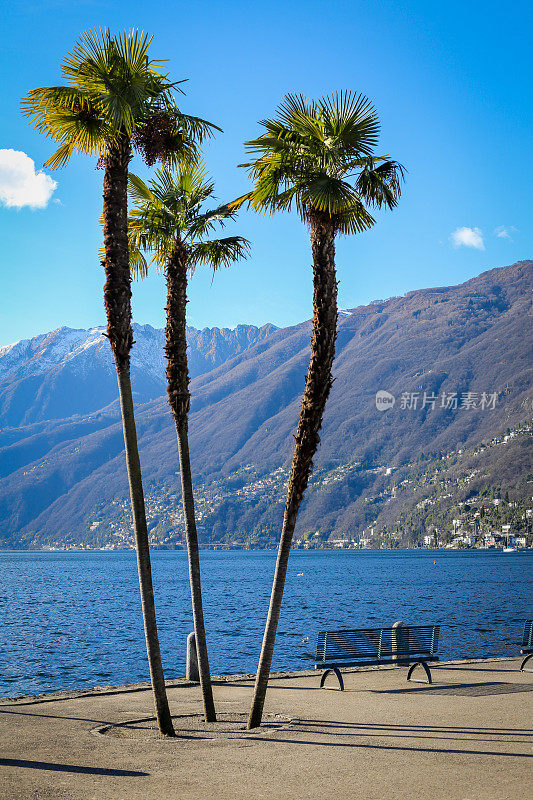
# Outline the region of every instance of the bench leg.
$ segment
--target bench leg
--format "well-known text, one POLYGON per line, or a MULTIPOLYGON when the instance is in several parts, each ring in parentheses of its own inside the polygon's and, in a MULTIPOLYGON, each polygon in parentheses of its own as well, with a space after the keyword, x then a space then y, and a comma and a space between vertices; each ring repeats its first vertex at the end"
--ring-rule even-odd
POLYGON ((339 669, 335 667, 325 670, 321 678, 320 684, 320 688, 333 689, 333 687, 324 687, 325 680, 329 673, 332 672, 336 675, 339 683, 340 691, 344 691, 344 685, 341 673, 339 669))
POLYGON ((422 660, 420 660, 411 665, 408 671, 407 677, 407 681, 426 683, 431 684, 432 680, 431 674, 428 666, 426 662, 422 660), (427 682, 419 679, 412 679, 411 676, 413 672, 418 665, 422 666, 425 672, 427 677, 427 682))
POLYGON ((525 666, 528 661, 533 658, 533 653, 531 653, 526 656, 522 662, 520 667, 520 671, 529 672, 533 672, 533 669, 526 669, 525 666))

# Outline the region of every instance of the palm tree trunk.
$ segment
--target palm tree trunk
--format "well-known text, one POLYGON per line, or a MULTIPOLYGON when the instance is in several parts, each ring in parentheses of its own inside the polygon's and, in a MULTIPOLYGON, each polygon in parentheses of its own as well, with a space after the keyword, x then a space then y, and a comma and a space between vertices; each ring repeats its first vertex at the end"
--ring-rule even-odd
POLYGON ((165 350, 167 358, 167 388, 170 406, 174 417, 178 443, 182 493, 194 627, 201 689, 203 698, 205 722, 216 722, 216 715, 212 691, 203 612, 198 540, 196 527, 193 490, 188 439, 188 416, 190 402, 186 331, 187 249, 178 243, 168 261, 166 270, 167 288, 167 317, 165 350))
POLYGON ((174 736, 174 731, 168 703, 158 638, 148 536, 130 376, 130 353, 133 342, 133 333, 131 321, 131 279, 129 267, 127 228, 127 183, 128 169, 131 153, 129 138, 124 135, 116 146, 106 156, 103 203, 105 257, 103 264, 106 277, 104 297, 108 323, 107 332, 114 356, 117 373, 135 539, 143 618, 149 666, 159 729, 162 735, 174 736))
POLYGON ((335 227, 328 214, 310 213, 309 219, 313 259, 314 304, 313 331, 310 362, 306 378, 288 486, 284 517, 268 613, 247 729, 257 727, 261 723, 283 594, 289 555, 298 512, 313 466, 313 459, 320 441, 319 433, 326 403, 332 383, 331 373, 335 352, 337 317, 337 288, 335 270, 335 227))
POLYGON ((137 440, 129 366, 117 372, 130 492, 136 547, 142 610, 150 674, 155 703, 157 720, 160 732, 164 735, 173 736, 174 730, 167 698, 158 637, 148 535, 140 463, 137 440))

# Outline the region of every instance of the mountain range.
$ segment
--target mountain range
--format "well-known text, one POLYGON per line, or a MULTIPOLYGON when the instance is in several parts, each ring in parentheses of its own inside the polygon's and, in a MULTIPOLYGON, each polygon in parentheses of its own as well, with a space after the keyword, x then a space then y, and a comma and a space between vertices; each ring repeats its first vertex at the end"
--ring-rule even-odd
MULTIPOLYGON (((63 327, 57 330, 0 348, 0 427, 23 427, 36 422, 92 413, 117 402, 116 375, 112 355, 103 326, 81 331, 63 327)), ((187 328, 189 369, 191 379, 201 375, 260 341, 276 329, 272 324, 259 328, 249 325, 241 325, 234 329, 207 328, 203 330, 187 328)), ((134 324, 135 345, 132 351, 132 383, 136 404, 142 404, 165 393, 164 329, 134 324)))
MULTIPOLYGON (((509 430, 521 430, 531 416, 532 348, 531 325, 532 260, 491 270, 460 285, 419 290, 340 313, 334 383, 326 411, 315 471, 298 523, 297 536, 325 539, 373 525, 393 526, 398 518, 406 520, 429 464, 441 459, 454 466, 459 484, 461 469, 481 446, 509 430), (376 407, 377 392, 385 392, 385 406, 376 407)), ((30 547, 131 542, 127 506, 127 485, 114 371, 109 345, 100 327, 85 331, 64 328, 0 349, 0 546, 30 547)), ((235 329, 188 329, 192 400, 190 430, 200 530, 204 543, 245 541, 257 544, 273 543, 280 529, 283 494, 308 359, 311 322, 286 328, 239 326, 235 329)), ((165 397, 163 331, 136 324, 132 368, 140 446, 152 540, 174 546, 181 542, 182 523, 180 514, 175 433, 165 397)), ((507 458, 485 446, 480 457, 487 465, 477 472, 478 490, 496 482, 524 492, 530 470, 531 437, 517 436, 509 444, 507 458)))

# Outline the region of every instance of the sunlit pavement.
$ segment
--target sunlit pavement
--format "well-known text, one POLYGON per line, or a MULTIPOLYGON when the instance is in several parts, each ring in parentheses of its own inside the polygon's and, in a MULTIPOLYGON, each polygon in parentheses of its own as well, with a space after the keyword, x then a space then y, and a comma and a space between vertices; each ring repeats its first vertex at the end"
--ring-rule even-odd
POLYGON ((178 735, 175 739, 159 739, 153 728, 152 693, 145 689, 100 692, 93 696, 71 693, 32 700, 0 701, 0 796, 6 800, 40 798, 178 800, 223 798, 229 800, 273 798, 307 799, 423 800, 507 800, 530 797, 533 783, 533 674, 519 671, 519 659, 442 664, 432 668, 434 684, 406 683, 406 668, 346 671, 344 692, 318 689, 320 674, 287 674, 270 680, 264 727, 247 734, 243 729, 253 683, 242 678, 215 684, 215 698, 221 721, 217 726, 203 726, 198 686, 174 685, 168 691, 178 735))

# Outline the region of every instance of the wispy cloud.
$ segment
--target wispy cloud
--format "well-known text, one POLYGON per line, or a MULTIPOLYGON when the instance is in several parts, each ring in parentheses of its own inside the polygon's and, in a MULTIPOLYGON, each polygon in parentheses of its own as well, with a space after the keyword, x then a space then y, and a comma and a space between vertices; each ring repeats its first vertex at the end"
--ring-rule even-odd
POLYGON ((481 250, 485 250, 482 231, 476 227, 472 228, 468 227, 460 227, 450 234, 450 239, 454 248, 458 248, 464 246, 481 250))
POLYGON ((48 204, 57 186, 57 182, 44 172, 35 170, 35 162, 24 152, 11 149, 0 149, 0 202, 9 208, 16 208, 29 207, 34 209, 45 208, 48 204))
POLYGON ((496 228, 494 232, 498 238, 505 239, 510 241, 514 241, 512 235, 512 234, 517 232, 517 228, 513 226, 503 226, 503 225, 496 228))

